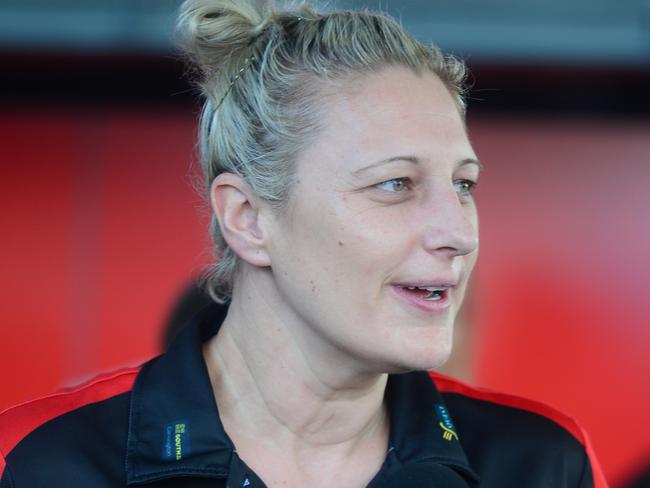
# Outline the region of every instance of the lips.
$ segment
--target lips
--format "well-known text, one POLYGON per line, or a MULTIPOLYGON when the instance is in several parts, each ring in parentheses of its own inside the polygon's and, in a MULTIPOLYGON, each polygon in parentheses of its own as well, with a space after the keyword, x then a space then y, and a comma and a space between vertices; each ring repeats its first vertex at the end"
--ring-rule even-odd
POLYGON ((422 288, 427 287, 444 287, 451 288, 459 284, 459 278, 451 274, 448 275, 435 277, 430 278, 407 280, 392 283, 393 285, 407 287, 418 287, 422 288))

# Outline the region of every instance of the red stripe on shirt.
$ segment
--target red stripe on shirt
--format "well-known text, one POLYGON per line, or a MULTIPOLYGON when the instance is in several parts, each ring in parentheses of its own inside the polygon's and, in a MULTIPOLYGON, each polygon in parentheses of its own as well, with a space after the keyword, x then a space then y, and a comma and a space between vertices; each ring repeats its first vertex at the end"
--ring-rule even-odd
POLYGON ((99 376, 82 385, 55 393, 11 407, 0 413, 0 478, 4 469, 5 463, 3 458, 26 436, 40 426, 52 419, 89 404, 101 401, 131 390, 139 368, 133 368, 99 376))
POLYGON ((543 416, 557 423, 575 437, 584 447, 591 464, 594 481, 594 488, 609 488, 599 462, 596 456, 588 434, 574 419, 566 415, 549 405, 525 398, 481 388, 472 387, 453 378, 432 371, 428 373, 439 391, 445 393, 457 393, 474 399, 487 401, 501 405, 520 409, 543 416))

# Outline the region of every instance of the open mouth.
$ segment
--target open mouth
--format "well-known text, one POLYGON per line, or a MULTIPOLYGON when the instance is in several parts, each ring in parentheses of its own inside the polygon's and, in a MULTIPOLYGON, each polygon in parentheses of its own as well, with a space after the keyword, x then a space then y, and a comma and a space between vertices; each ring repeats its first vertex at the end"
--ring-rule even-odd
POLYGON ((407 293, 412 295, 415 298, 420 299, 426 301, 439 301, 444 300, 447 296, 448 291, 448 287, 443 287, 429 286, 425 287, 411 286, 401 286, 402 290, 407 293))
POLYGON ((419 286, 406 284, 393 284, 392 288, 397 296, 401 299, 402 303, 414 307, 419 310, 429 313, 446 313, 450 305, 450 291, 453 285, 444 284, 419 286))

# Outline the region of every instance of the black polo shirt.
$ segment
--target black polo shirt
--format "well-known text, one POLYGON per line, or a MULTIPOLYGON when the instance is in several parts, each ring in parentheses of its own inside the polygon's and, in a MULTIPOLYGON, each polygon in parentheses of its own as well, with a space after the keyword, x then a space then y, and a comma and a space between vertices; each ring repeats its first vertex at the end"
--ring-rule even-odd
MULTIPOLYGON (((55 487, 113 487, 139 485, 155 487, 261 487, 266 486, 237 454, 232 442, 222 426, 201 350, 202 343, 216 333, 227 309, 214 305, 205 310, 184 329, 166 353, 137 368, 101 377, 75 389, 48 396, 7 410, 0 415, 0 488, 55 487)), ((367 488, 377 488, 400 469, 413 463, 432 463, 453 469, 469 486, 494 487, 593 487, 604 488, 606 484, 586 437, 577 425, 548 407, 516 397, 477 390, 440 375, 416 372, 389 376, 385 397, 391 420, 390 442, 383 465, 367 488)))

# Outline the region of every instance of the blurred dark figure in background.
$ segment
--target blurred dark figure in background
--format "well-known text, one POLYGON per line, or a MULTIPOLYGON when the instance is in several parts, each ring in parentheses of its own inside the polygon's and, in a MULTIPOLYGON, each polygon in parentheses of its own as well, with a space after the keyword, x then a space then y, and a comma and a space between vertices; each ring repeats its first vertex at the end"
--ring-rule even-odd
POLYGON ((193 280, 182 292, 172 306, 166 322, 165 322, 162 333, 162 349, 166 350, 173 340, 190 320, 205 307, 214 303, 199 280, 193 280))
POLYGON ((633 477, 623 484, 622 488, 650 488, 650 463, 647 463, 644 468, 633 477))

